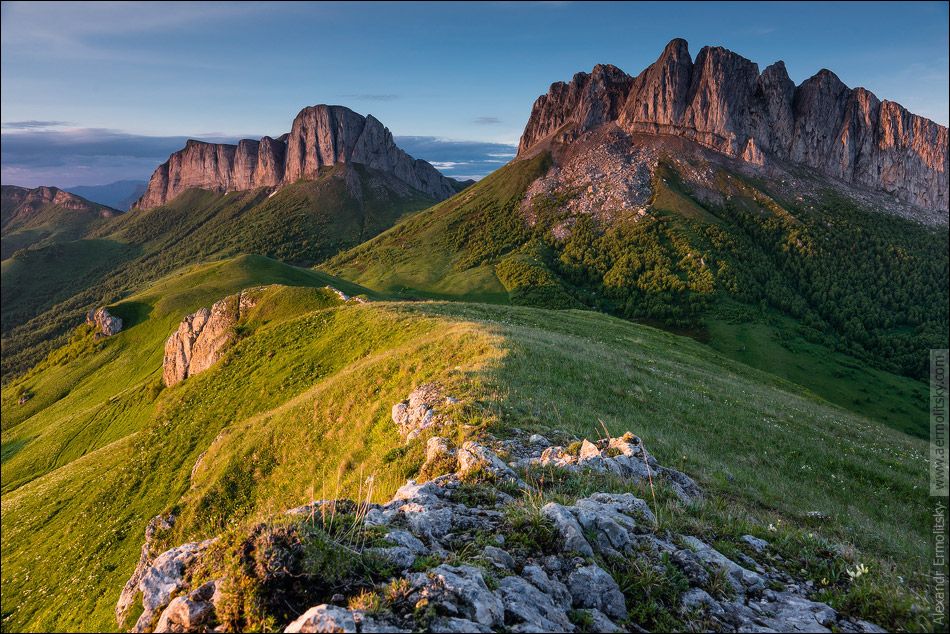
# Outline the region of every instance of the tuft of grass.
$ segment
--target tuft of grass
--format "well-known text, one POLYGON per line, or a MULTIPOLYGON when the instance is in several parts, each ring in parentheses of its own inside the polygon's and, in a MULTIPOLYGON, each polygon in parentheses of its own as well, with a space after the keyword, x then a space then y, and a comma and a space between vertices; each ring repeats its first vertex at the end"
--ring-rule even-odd
MULTIPOLYGON (((436 567, 442 563, 442 558, 437 554, 433 553, 428 555, 417 557, 410 568, 411 572, 423 572, 435 567, 436 567)), ((397 593, 400 591, 398 586, 391 591, 397 593)))
POLYGON ((552 522, 541 514, 540 507, 513 505, 505 508, 506 518, 505 549, 515 557, 524 556, 534 556, 538 554, 557 554, 559 539, 557 529, 552 522))
MULTIPOLYGON (((458 458, 453 454, 440 454, 433 460, 425 462, 419 470, 416 479, 419 482, 426 482, 434 479, 440 476, 456 472, 458 468, 458 458)), ((465 492, 459 495, 466 496, 465 492)), ((469 486, 466 482, 463 486, 469 486)))
POLYGON ((578 632, 585 633, 591 633, 596 632, 593 617, 589 610, 581 610, 573 609, 568 612, 568 617, 571 623, 575 625, 578 632))
POLYGON ((605 569, 612 575, 626 599, 628 610, 628 620, 650 631, 684 631, 684 624, 678 614, 681 596, 689 589, 689 582, 683 574, 669 559, 668 553, 664 553, 661 561, 652 566, 647 560, 635 558, 610 559, 605 562, 605 569))

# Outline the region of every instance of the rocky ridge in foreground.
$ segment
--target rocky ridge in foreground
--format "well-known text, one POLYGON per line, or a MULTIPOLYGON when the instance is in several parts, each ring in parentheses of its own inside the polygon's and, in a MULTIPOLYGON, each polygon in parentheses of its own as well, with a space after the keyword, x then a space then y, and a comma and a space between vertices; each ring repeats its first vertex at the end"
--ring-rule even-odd
MULTIPOLYGON (((140 563, 122 593, 116 612, 120 626, 138 611, 133 631, 191 632, 240 630, 259 626, 254 609, 269 615, 264 624, 288 632, 508 632, 645 631, 647 626, 678 625, 706 631, 880 632, 872 623, 846 618, 828 605, 808 598, 808 587, 772 565, 769 542, 749 535, 742 538, 746 550, 730 558, 697 537, 665 530, 648 501, 629 493, 601 491, 578 496, 569 504, 546 500, 544 479, 568 473, 582 478, 608 474, 624 482, 649 481, 651 488, 671 487, 681 504, 694 504, 703 493, 688 475, 658 464, 636 435, 553 446, 541 436, 463 441, 458 447, 446 436, 428 438, 422 483, 410 480, 385 504, 345 500, 319 500, 287 511, 284 516, 254 526, 246 533, 186 544, 152 555, 156 534, 173 526, 174 516, 158 517, 149 525, 140 563), (666 588, 663 621, 632 602, 630 588, 646 577, 666 588)), ((430 384, 409 396, 417 416, 393 409, 403 430, 415 420, 430 430, 446 429, 450 423, 437 410, 446 398, 430 384)))

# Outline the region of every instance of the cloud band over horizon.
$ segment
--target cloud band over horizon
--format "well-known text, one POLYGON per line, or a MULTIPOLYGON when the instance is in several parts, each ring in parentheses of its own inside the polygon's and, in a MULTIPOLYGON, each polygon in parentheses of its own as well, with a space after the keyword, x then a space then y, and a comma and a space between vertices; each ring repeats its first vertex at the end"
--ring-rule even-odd
MULTIPOLYGON (((65 188, 83 185, 101 185, 123 180, 148 180, 156 167, 167 160, 170 154, 183 148, 189 136, 147 136, 100 128, 63 128, 67 123, 54 121, 21 121, 2 123, 0 180, 3 184, 30 187, 44 185, 65 188)), ((517 146, 499 143, 442 139, 430 136, 396 136, 396 144, 412 156, 428 161, 447 176, 462 180, 482 178, 514 157, 517 146)), ((241 137, 215 136, 200 136, 201 140, 217 143, 236 143, 241 137)))

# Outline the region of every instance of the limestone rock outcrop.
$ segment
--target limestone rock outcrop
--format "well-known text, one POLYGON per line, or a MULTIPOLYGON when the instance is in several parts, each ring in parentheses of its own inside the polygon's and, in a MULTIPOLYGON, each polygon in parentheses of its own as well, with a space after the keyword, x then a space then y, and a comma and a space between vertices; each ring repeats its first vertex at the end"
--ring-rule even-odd
MULTIPOLYGON (((632 602, 642 596, 631 590, 627 570, 658 572, 678 577, 675 595, 664 608, 688 631, 747 632, 881 632, 874 624, 849 617, 813 597, 808 585, 787 574, 768 541, 746 534, 727 556, 703 540, 659 527, 648 502, 629 492, 602 491, 560 502, 550 501, 536 511, 549 480, 536 480, 540 489, 526 490, 520 499, 507 481, 488 471, 466 473, 461 469, 420 484, 410 480, 385 504, 321 499, 288 512, 273 525, 262 524, 251 530, 255 546, 242 541, 241 556, 262 557, 270 566, 259 564, 252 570, 291 612, 272 626, 287 632, 510 632, 645 631, 632 602), (322 550, 333 547, 320 531, 345 521, 350 539, 336 548, 348 558, 368 557, 385 563, 387 572, 370 587, 365 579, 322 603, 288 590, 288 577, 305 588, 321 581, 322 569, 294 574, 298 559, 306 555, 312 539, 322 550), (537 542, 511 522, 537 512, 545 537, 537 542)), ((233 624, 234 592, 240 592, 240 579, 188 574, 200 566, 215 576, 220 570, 206 553, 209 542, 185 544, 161 554, 134 574, 129 586, 140 590, 144 611, 136 629, 158 620, 154 631, 228 631, 233 624)), ((519 456, 534 456, 540 445, 517 437, 507 440, 465 441, 462 449, 493 464, 501 460, 491 447, 519 456)), ((642 451, 642 444, 630 433, 603 443, 617 457, 642 451)), ((579 453, 589 460, 602 455, 597 443, 588 442, 579 453)), ((123 614, 135 603, 122 601, 123 614)))
POLYGON ((557 135, 578 135, 612 122, 627 132, 681 136, 725 155, 760 166, 772 160, 802 164, 843 182, 889 193, 898 199, 925 209, 948 211, 948 128, 912 113, 896 103, 879 99, 864 88, 849 88, 829 70, 822 70, 796 87, 779 61, 760 72, 756 63, 721 47, 705 47, 692 59, 685 40, 675 39, 668 44, 657 61, 634 78, 611 66, 597 66, 591 75, 579 73, 570 84, 556 83, 536 101, 519 146, 519 157, 528 156, 534 148, 557 135))
POLYGON ((163 364, 163 381, 166 386, 173 386, 188 377, 199 373, 209 368, 219 360, 228 345, 234 338, 234 327, 245 312, 256 304, 257 294, 251 291, 242 291, 237 294, 229 296, 213 304, 211 308, 202 308, 184 318, 176 331, 166 340, 163 364))
POLYGON ((611 473, 632 481, 663 480, 680 499, 687 502, 701 497, 700 487, 690 478, 677 470, 659 465, 653 456, 647 451, 640 438, 629 432, 619 437, 600 439, 594 442, 584 439, 574 453, 560 446, 552 446, 523 458, 520 462, 524 465, 536 464, 542 466, 548 466, 573 471, 591 471, 603 473, 611 473))
POLYGON ((156 555, 153 551, 153 544, 158 534, 169 530, 173 527, 175 520, 175 515, 164 516, 160 515, 152 518, 146 526, 145 533, 145 540, 141 548, 139 561, 132 575, 125 585, 117 602, 115 613, 117 623, 122 624, 136 600, 137 595, 140 591, 139 587, 144 575, 150 568, 156 555))
POLYGON ((398 428, 401 436, 407 442, 412 441, 423 432, 430 429, 434 431, 448 422, 437 409, 458 402, 452 397, 443 395, 442 389, 437 385, 429 383, 417 387, 406 400, 393 405, 391 412, 391 418, 398 428))
POLYGON ((266 187, 274 188, 303 179, 314 179, 321 167, 344 163, 359 164, 394 176, 405 184, 437 200, 448 198, 456 192, 451 182, 427 162, 412 158, 396 145, 390 131, 371 115, 364 117, 343 106, 316 105, 303 109, 294 120, 290 132, 276 139, 266 136, 258 141, 245 139, 236 145, 211 143, 189 140, 183 149, 174 153, 153 174, 144 195, 135 203, 134 208, 146 209, 162 205, 188 189, 197 188, 219 192, 242 191, 266 187))
POLYGON ((115 335, 122 330, 123 322, 121 318, 114 316, 104 307, 87 312, 86 323, 94 327, 97 337, 106 337, 115 335))

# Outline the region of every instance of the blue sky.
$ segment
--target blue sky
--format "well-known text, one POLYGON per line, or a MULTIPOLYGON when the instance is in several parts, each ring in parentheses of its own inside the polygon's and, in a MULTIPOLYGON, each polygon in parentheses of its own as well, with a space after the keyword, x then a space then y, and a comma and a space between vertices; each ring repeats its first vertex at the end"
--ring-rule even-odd
POLYGON ((782 58, 796 84, 827 66, 850 86, 864 86, 946 126, 948 118, 948 3, 615 3, 523 2, 384 4, 364 3, 148 3, 2 3, 2 59, 3 183, 90 184, 147 175, 183 137, 232 139, 284 133, 302 106, 335 102, 378 117, 398 136, 413 137, 418 156, 442 163, 448 174, 480 176, 517 141, 534 101, 550 84, 605 61, 634 75, 652 62, 672 37, 686 37, 694 56, 703 45, 723 45, 764 66, 782 58))

